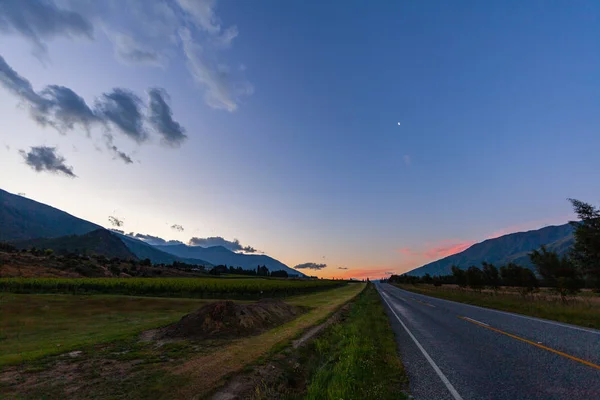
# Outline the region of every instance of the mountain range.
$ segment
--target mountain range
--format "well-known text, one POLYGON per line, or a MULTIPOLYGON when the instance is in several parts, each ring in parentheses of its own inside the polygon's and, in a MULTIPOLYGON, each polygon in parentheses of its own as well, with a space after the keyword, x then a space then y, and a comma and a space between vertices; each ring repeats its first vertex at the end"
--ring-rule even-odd
POLYGON ((463 251, 419 267, 405 274, 413 276, 423 276, 428 273, 432 276, 451 274, 451 267, 455 265, 462 269, 466 269, 472 265, 480 267, 482 262, 488 262, 500 267, 510 262, 533 269, 528 254, 544 245, 551 251, 556 252, 560 255, 567 253, 574 242, 573 229, 571 223, 557 226, 549 226, 536 230, 514 233, 476 243, 463 251))
POLYGON ((158 245, 154 247, 165 252, 181 257, 198 258, 209 261, 214 264, 221 264, 231 266, 239 266, 246 270, 255 269, 260 265, 264 265, 271 271, 284 270, 290 274, 298 276, 304 276, 300 272, 290 268, 286 265, 275 259, 266 255, 260 255, 237 253, 233 252, 222 246, 215 246, 206 248, 198 246, 188 246, 184 244, 178 245, 158 245))
POLYGON ((51 249, 59 253, 76 252, 83 254, 95 254, 126 259, 149 259, 155 264, 170 264, 176 261, 208 267, 223 265, 253 269, 260 265, 266 266, 270 271, 285 270, 289 274, 301 277, 305 275, 289 267, 277 260, 265 255, 255 255, 236 253, 222 246, 207 247, 179 245, 163 246, 154 246, 133 237, 105 229, 100 226, 74 216, 55 208, 0 189, 0 241, 9 242, 19 248, 28 248, 51 249))

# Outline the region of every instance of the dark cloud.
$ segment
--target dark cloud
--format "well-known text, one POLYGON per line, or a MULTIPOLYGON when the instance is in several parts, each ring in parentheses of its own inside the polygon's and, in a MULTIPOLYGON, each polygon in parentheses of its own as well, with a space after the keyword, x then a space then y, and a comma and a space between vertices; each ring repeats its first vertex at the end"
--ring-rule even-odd
POLYGON ((187 137, 185 134, 185 129, 177 122, 173 120, 172 111, 168 103, 169 99, 167 92, 163 89, 157 88, 153 88, 148 91, 149 99, 149 120, 151 124, 162 137, 164 143, 174 146, 179 146, 187 137))
POLYGON ((115 88, 112 92, 103 94, 96 104, 96 110, 97 114, 102 116, 105 121, 111 123, 115 126, 123 133, 139 143, 146 141, 148 137, 144 124, 144 116, 142 112, 142 103, 140 98, 132 92, 126 89, 119 88, 115 88))
POLYGON ((123 161, 127 164, 131 164, 134 162, 133 161, 130 156, 129 156, 125 153, 119 150, 116 146, 112 145, 109 149, 115 154, 115 156, 123 161))
POLYGON ((327 265, 325 264, 309 262, 310 263, 306 263, 300 264, 295 266, 294 269, 307 269, 320 270, 327 267, 327 265))
POLYGON ((114 216, 109 216, 108 219, 111 225, 117 227, 121 227, 124 225, 124 221, 114 216))
POLYGON ((34 53, 39 57, 44 57, 47 52, 46 40, 59 36, 66 37, 80 37, 93 38, 93 26, 88 20, 78 13, 57 7, 53 1, 41 0, 1 0, 0 5, 0 32, 19 34, 34 43, 34 53))
POLYGON ((21 99, 33 105, 43 103, 43 99, 34 91, 31 84, 28 80, 17 73, 5 60, 1 55, 0 58, 0 84, 6 89, 21 99))
POLYGON ((75 125, 80 125, 88 131, 93 123, 97 122, 98 118, 88 106, 83 98, 67 87, 55 85, 49 85, 40 93, 45 102, 41 105, 33 112, 38 115, 37 121, 43 124, 49 124, 61 132, 74 129, 75 125))
POLYGON ((72 167, 65 165, 65 158, 56 153, 56 148, 43 146, 38 146, 36 147, 32 147, 28 153, 23 150, 19 151, 25 160, 26 164, 27 164, 38 172, 45 171, 64 174, 70 177, 77 177, 73 172, 72 167))
POLYGON ((177 245, 184 244, 183 242, 175 240, 170 240, 168 241, 162 238, 150 235, 143 234, 130 232, 128 236, 141 240, 151 245, 177 245))
POLYGON ((348 268, 346 267, 338 267, 338 269, 343 270, 348 270, 348 268))
POLYGON ((168 93, 163 89, 149 89, 149 115, 144 114, 145 107, 140 98, 129 90, 118 88, 102 95, 97 101, 93 110, 88 106, 83 98, 69 88, 57 85, 49 85, 39 92, 35 91, 29 81, 11 68, 2 56, 0 56, 0 85, 19 99, 29 110, 34 121, 44 126, 50 126, 63 134, 78 127, 84 128, 90 135, 90 128, 94 125, 104 126, 107 130, 104 136, 106 146, 114 156, 128 164, 134 163, 131 157, 116 146, 113 142, 113 128, 141 144, 148 139, 147 125, 151 126, 161 135, 163 142, 175 147, 180 145, 187 137, 184 128, 172 118, 172 111, 168 103, 168 93))
POLYGON ((134 162, 133 161, 129 155, 128 155, 124 152, 118 149, 116 145, 113 144, 113 136, 109 134, 105 134, 105 139, 108 150, 112 152, 115 156, 115 158, 119 158, 120 159, 127 164, 131 164, 134 162))
POLYGON ((258 252, 258 250, 251 246, 244 246, 242 249, 243 252, 248 253, 254 253, 258 252))
POLYGON ((192 237, 189 241, 188 245, 194 246, 209 247, 218 246, 222 246, 232 251, 237 252, 242 252, 253 253, 258 251, 250 246, 244 246, 240 244, 239 240, 235 239, 232 241, 227 240, 222 237, 212 237, 204 238, 192 237))
POLYGON ((171 228, 180 232, 184 231, 184 229, 182 225, 177 224, 173 224, 171 227, 171 228))
POLYGON ((132 64, 145 64, 161 66, 163 64, 163 60, 159 53, 152 49, 144 46, 128 35, 117 34, 114 41, 115 47, 115 53, 118 59, 125 63, 132 64))
POLYGON ((62 133, 74 129, 74 125, 80 125, 89 131, 90 125, 99 120, 81 97, 67 87, 55 85, 49 85, 39 93, 34 91, 30 82, 19 74, 7 64, 4 58, 0 55, 0 85, 15 95, 28 106, 33 119, 42 125, 50 125, 62 133))

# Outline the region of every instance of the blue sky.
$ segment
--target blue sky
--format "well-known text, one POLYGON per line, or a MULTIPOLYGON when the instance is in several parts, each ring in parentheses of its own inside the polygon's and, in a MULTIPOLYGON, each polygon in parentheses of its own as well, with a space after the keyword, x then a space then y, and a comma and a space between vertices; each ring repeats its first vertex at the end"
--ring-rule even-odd
POLYGON ((572 216, 567 196, 597 204, 600 136, 600 5, 596 2, 475 2, 377 2, 138 0, 96 2, 8 0, 0 8, 0 56, 40 94, 47 85, 64 85, 82 97, 96 116, 113 88, 125 88, 139 97, 146 140, 136 140, 105 115, 93 122, 88 132, 80 123, 62 133, 33 121, 30 109, 37 104, 7 89, 6 76, 0 75, 1 139, 0 186, 106 226, 111 215, 124 220, 123 230, 186 241, 191 237, 221 236, 256 248, 292 266, 307 262, 327 263, 327 268, 313 272, 321 276, 374 276, 411 269, 474 242, 504 233, 566 222, 572 216), (39 146, 51 147, 77 177, 69 177, 45 159, 26 164, 26 155, 39 146), (156 113, 154 121, 177 123, 185 130, 183 140, 171 126, 153 124, 148 89, 159 87, 170 112, 156 113), (183 232, 169 228, 175 223, 184 226, 183 232), (134 161, 127 164, 117 151, 134 161))

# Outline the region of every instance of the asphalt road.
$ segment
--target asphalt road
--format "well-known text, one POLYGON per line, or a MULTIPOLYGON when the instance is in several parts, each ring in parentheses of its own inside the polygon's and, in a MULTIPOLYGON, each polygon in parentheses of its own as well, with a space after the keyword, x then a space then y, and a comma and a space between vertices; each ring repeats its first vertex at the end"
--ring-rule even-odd
POLYGON ((600 399, 600 331, 539 319, 477 307, 408 292, 387 284, 377 284, 397 339, 401 356, 410 381, 410 391, 416 400, 471 399, 517 400, 582 399, 589 400, 600 399))

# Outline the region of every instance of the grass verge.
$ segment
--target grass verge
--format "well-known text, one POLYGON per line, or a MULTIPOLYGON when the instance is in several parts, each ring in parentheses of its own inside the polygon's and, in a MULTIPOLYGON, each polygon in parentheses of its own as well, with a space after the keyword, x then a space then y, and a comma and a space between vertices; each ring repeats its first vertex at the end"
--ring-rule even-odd
POLYGON ((48 355, 68 352, 87 345, 117 340, 129 337, 147 329, 173 322, 207 302, 206 300, 190 299, 145 298, 126 296, 84 296, 62 295, 30 295, 0 294, 0 366, 31 360, 48 355))
POLYGON ((430 285, 395 285, 402 289, 421 294, 444 299, 505 311, 577 325, 585 327, 600 329, 600 309, 597 302, 584 296, 573 298, 566 302, 561 301, 554 296, 539 296, 533 297, 514 294, 504 294, 489 292, 482 293, 454 288, 437 287, 430 285))
POLYGON ((409 398, 401 393, 406 386, 407 379, 402 365, 398 357, 395 338, 380 298, 373 285, 369 284, 353 305, 346 320, 327 329, 323 336, 314 341, 309 351, 314 354, 314 367, 305 399, 399 399, 409 398))
POLYGON ((139 341, 136 333, 149 327, 164 325, 199 307, 205 301, 193 299, 142 298, 115 296, 39 295, 22 295, 6 294, 0 298, 0 326, 5 334, 5 339, 0 339, 0 348, 7 354, 14 354, 13 345, 22 346, 18 357, 24 357, 26 347, 32 352, 17 365, 6 365, 0 368, 0 398, 6 394, 6 398, 85 399, 91 398, 102 399, 174 399, 203 398, 230 375, 238 372, 284 343, 288 343, 301 332, 325 318, 364 289, 364 283, 354 283, 326 291, 285 299, 290 303, 313 308, 294 320, 256 336, 231 340, 161 343, 139 341), (78 350, 75 354, 50 354, 78 350), (47 351, 43 354, 35 353, 36 348, 47 351), (53 338, 46 340, 46 334, 53 338))

